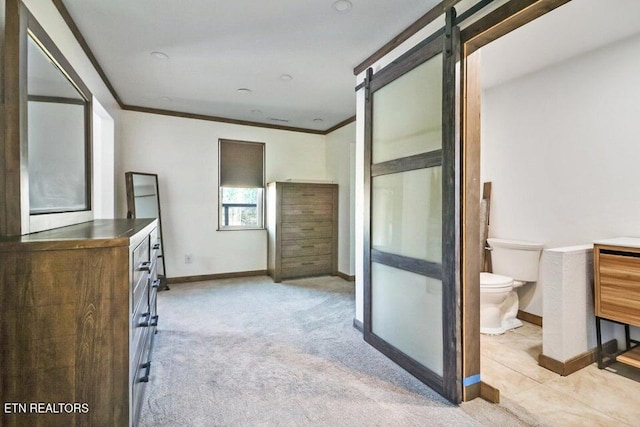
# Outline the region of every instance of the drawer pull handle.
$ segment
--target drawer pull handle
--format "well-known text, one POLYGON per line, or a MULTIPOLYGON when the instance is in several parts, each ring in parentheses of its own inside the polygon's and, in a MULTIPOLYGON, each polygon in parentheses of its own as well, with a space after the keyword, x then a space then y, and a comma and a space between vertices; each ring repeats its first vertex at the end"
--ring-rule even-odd
POLYGON ((149 376, 150 374, 151 362, 149 361, 145 363, 141 365, 142 366, 140 367, 145 369, 145 375, 139 379, 139 382, 145 382, 143 383, 149 382, 149 376))
POLYGON ((302 265, 313 265, 316 263, 312 262, 304 262, 306 263, 302 263, 302 265))
POLYGON ((151 319, 150 326, 155 327, 159 326, 158 325, 158 323, 159 315, 155 315, 151 317, 151 319))
POLYGON ((300 211, 304 214, 313 214, 316 212, 312 210, 302 210, 304 211, 300 211))
POLYGON ((312 245, 307 245, 305 246, 301 246, 301 250, 302 249, 314 248, 316 246, 312 245))
POLYGON ((146 262, 141 263, 139 267, 138 268, 139 271, 150 271, 151 269, 151 263, 150 261, 146 261, 146 262))
POLYGON ((160 284, 160 279, 155 279, 152 283, 152 288, 158 288, 160 284))
POLYGON ((160 245, 161 244, 157 243, 153 245, 152 249, 156 250, 160 249, 160 245))
POLYGON ((314 228, 303 228, 300 230, 305 231, 314 231, 314 228))
POLYGON ((140 322, 138 326, 141 327, 149 327, 150 325, 151 313, 149 312, 145 312, 141 317, 147 320, 140 322))

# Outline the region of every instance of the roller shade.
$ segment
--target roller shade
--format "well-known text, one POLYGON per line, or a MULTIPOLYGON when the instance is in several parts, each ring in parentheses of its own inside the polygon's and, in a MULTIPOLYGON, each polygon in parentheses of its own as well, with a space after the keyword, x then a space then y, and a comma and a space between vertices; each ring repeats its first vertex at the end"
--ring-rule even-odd
POLYGON ((221 140, 219 142, 219 155, 220 187, 253 188, 264 188, 264 144, 260 143, 228 140, 221 140))

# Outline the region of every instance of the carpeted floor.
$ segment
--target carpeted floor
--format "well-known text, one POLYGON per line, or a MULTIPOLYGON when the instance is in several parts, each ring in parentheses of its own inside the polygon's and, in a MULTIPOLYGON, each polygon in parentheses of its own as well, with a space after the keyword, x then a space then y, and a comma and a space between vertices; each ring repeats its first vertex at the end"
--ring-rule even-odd
POLYGON ((512 426, 527 424, 504 408, 478 400, 458 407, 449 403, 364 342, 360 333, 352 326, 354 311, 353 284, 334 277, 311 278, 275 284, 267 276, 172 285, 171 291, 158 293, 160 322, 153 349, 151 379, 147 386, 140 422, 141 426, 297 426, 313 425, 334 426, 471 426, 479 425, 512 426))

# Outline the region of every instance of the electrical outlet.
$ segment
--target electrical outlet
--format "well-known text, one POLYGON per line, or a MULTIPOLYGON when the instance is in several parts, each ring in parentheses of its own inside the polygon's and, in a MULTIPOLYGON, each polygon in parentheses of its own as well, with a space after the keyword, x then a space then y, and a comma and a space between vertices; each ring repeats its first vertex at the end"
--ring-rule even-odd
POLYGON ((185 254, 185 264, 191 264, 193 262, 193 258, 192 254, 185 254))

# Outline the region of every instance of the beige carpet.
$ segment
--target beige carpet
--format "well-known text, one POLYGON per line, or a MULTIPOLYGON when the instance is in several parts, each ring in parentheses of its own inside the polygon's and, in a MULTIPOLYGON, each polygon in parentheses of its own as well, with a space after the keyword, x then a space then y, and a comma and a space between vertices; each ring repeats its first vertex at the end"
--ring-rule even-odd
POLYGON ((334 277, 314 278, 275 284, 267 276, 172 285, 171 290, 159 293, 160 323, 153 350, 151 377, 146 389, 140 424, 146 426, 472 426, 480 425, 515 426, 528 424, 503 408, 480 401, 458 407, 449 403, 364 342, 360 333, 352 327, 354 308, 353 284, 334 277))

